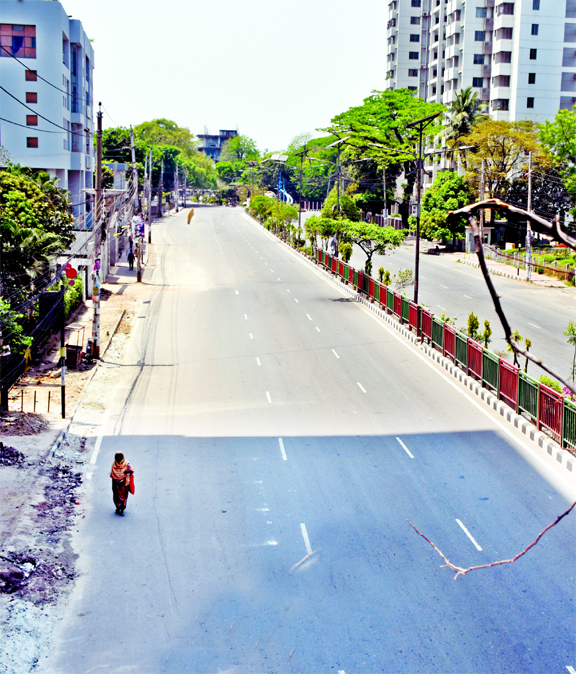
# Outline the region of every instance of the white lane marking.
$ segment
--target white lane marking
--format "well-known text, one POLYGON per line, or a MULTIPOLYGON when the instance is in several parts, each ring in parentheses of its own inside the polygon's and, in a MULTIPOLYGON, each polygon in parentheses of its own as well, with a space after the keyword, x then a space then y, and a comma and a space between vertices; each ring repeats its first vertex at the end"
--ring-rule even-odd
POLYGON ((237 290, 235 290, 235 294, 238 295, 239 293, 239 291, 237 290))
POLYGON ((444 285, 440 284, 440 288, 441 287, 445 289, 448 289, 448 287, 444 285))
POLYGON ((257 357, 256 359, 258 367, 259 366, 261 366, 261 363, 259 358, 257 357))
POLYGON ((308 555, 312 554, 312 550, 309 539, 305 524, 301 523, 300 525, 305 544, 306 550, 308 555))
POLYGON ((360 382, 357 382, 357 384, 361 390, 362 392, 366 393, 366 391, 363 386, 362 386, 360 382))
POLYGON ((478 551, 482 551, 482 549, 480 546, 465 526, 459 519, 456 519, 456 521, 461 528, 465 533, 474 545, 478 551))
POLYGON ((404 443, 399 437, 396 437, 396 438, 399 443, 403 448, 411 459, 415 459, 413 455, 404 443))
POLYGON ((444 311, 446 311, 446 309, 440 305, 437 305, 438 307, 444 311))
POLYGON ((295 298, 295 302, 298 303, 299 303, 298 299, 295 298))
POLYGON ((469 296, 465 294, 463 294, 464 297, 471 300, 474 299, 469 296))
POLYGON ((270 270, 273 274, 273 270, 271 269, 270 270))
POLYGON ((277 279, 277 280, 281 282, 281 280, 278 276, 277 279))
POLYGON ((251 333, 249 333, 250 337, 250 339, 253 339, 253 334, 251 333))
POLYGON ((338 670, 338 674, 345 674, 345 671, 343 670, 338 670))
POLYGON ((284 446, 283 439, 281 438, 279 438, 279 444, 283 460, 286 461, 287 461, 287 457, 284 446))
POLYGON ((245 320, 248 320, 247 314, 244 314, 245 320))
POLYGON ((287 292, 290 292, 290 289, 287 289, 287 292))
POLYGON ((320 328, 316 326, 316 330, 319 332, 320 332, 320 328))
POLYGON ((570 674, 576 674, 576 670, 571 666, 566 666, 566 667, 570 674))
POLYGON ((336 351, 333 348, 332 351, 337 359, 339 359, 340 358, 336 351))
POLYGON ((269 404, 270 402, 271 404, 271 401, 272 403, 270 394, 267 390, 266 392, 266 396, 269 404))
POLYGON ((95 465, 100 449, 103 437, 110 412, 109 408, 105 413, 98 436, 96 441, 94 450, 92 455, 90 459, 90 464, 95 465))
POLYGON ((307 318, 311 321, 312 321, 312 319, 310 315, 308 314, 306 314, 307 318))
POLYGON ((543 329, 539 326, 529 322, 528 325, 532 325, 530 326, 534 327, 538 329, 543 329))

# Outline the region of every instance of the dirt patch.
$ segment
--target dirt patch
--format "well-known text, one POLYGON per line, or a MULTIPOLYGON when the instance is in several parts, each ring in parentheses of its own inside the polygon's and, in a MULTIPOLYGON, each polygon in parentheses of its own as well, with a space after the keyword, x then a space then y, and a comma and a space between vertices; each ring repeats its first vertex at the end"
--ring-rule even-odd
POLYGON ((19 466, 23 464, 25 458, 23 453, 19 451, 12 447, 7 447, 0 441, 0 466, 19 466))
POLYGON ((3 437, 14 435, 22 436, 33 435, 43 432, 49 428, 49 424, 47 420, 39 414, 29 413, 12 412, 0 418, 0 432, 3 437))

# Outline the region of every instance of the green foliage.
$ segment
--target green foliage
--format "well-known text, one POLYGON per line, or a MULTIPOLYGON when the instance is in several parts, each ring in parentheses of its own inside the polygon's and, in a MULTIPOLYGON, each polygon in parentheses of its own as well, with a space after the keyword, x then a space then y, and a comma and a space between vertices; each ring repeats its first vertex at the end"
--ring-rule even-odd
POLYGON ((571 367, 571 371, 570 375, 573 381, 576 380, 576 321, 570 320, 563 334, 567 337, 567 343, 572 346, 574 346, 574 353, 572 362, 571 367))
POLYGON ((250 160, 258 160, 260 155, 254 140, 244 135, 238 135, 225 142, 222 148, 220 161, 243 162, 250 160))
POLYGON ((82 302, 83 288, 83 284, 81 276, 79 274, 74 280, 74 285, 72 286, 68 284, 65 286, 64 301, 65 315, 67 319, 82 302))
POLYGON ((422 200, 420 233, 424 238, 448 240, 463 239, 467 219, 463 217, 447 222, 446 217, 447 213, 458 209, 472 202, 472 195, 463 176, 451 171, 442 171, 437 176, 432 185, 426 192, 422 200))
POLYGON ((472 312, 468 315, 467 326, 467 333, 469 337, 476 341, 480 341, 479 325, 479 321, 477 316, 472 312))
POLYGON ((322 218, 338 219, 340 218, 355 221, 360 221, 360 210, 357 206, 352 198, 346 194, 340 193, 339 200, 336 188, 333 188, 324 203, 321 213, 322 218), (337 201, 339 201, 340 211, 337 207, 337 201))
POLYGON ((252 215, 263 221, 269 216, 276 200, 274 198, 261 195, 251 198, 250 203, 249 210, 252 215))
POLYGON ((558 393, 562 394, 563 390, 561 384, 555 380, 545 375, 541 375, 538 379, 539 382, 550 388, 558 393))
POLYGON ((456 323, 454 319, 449 318, 445 311, 439 317, 442 321, 451 325, 455 327, 456 323))
POLYGON ((385 251, 391 249, 398 247, 404 241, 406 233, 404 230, 397 230, 392 227, 381 227, 371 224, 346 220, 330 221, 335 223, 343 239, 359 246, 366 256, 366 260, 365 271, 368 265, 371 269, 372 258, 374 254, 385 254, 385 251))
POLYGON ((386 270, 382 267, 381 266, 378 270, 378 278, 380 283, 384 283, 383 282, 384 275, 386 270))
POLYGON ((446 114, 448 125, 445 133, 445 137, 451 147, 460 145, 459 141, 461 137, 469 134, 481 116, 482 102, 477 92, 473 92, 472 86, 457 92, 454 100, 451 104, 446 114))
POLYGON ((408 269, 400 269, 394 277, 394 283, 396 289, 404 294, 407 288, 414 285, 415 282, 412 270, 408 269))
POLYGON ((0 324, 2 327, 2 344, 9 347, 12 353, 18 354, 22 354, 26 348, 32 344, 32 337, 25 336, 23 328, 20 322, 24 317, 24 315, 11 310, 9 302, 0 297, 0 324))
POLYGON ((347 242, 340 242, 339 247, 340 255, 345 263, 348 263, 351 257, 353 252, 353 248, 351 244, 347 242))
POLYGON ((553 121, 547 121, 540 127, 539 136, 540 141, 552 158, 563 178, 565 187, 570 196, 572 205, 571 213, 576 214, 576 110, 560 109, 553 121))
POLYGON ((50 261, 57 255, 63 252, 74 239, 71 210, 68 194, 56 187, 56 181, 49 178, 48 174, 10 165, 0 172, 0 231, 2 238, 2 283, 5 297, 11 297, 13 306, 45 286, 49 277, 50 261))
POLYGON ((480 338, 484 344, 487 349, 491 341, 492 330, 490 326, 490 322, 487 318, 484 322, 484 329, 480 336, 480 338))

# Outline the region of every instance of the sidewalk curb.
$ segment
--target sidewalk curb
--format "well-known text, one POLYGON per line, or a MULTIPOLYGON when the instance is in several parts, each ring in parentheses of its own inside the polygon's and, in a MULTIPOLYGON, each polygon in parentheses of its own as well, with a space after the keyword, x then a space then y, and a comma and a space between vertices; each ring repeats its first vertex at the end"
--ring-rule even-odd
MULTIPOLYGON (((499 276, 505 277, 514 280, 522 281, 526 283, 531 283, 531 282, 517 274, 513 274, 501 271, 488 267, 489 274, 499 276)), ((476 268, 480 268, 479 263, 464 259, 460 259, 460 263, 476 268)))
MULTIPOLYGON (((492 393, 480 385, 476 380, 464 373, 461 369, 430 346, 420 342, 419 338, 382 309, 378 303, 369 300, 351 286, 344 283, 336 276, 319 266, 307 256, 294 249, 284 241, 272 234, 276 240, 294 253, 298 254, 312 267, 324 275, 353 297, 359 302, 363 304, 394 328, 404 337, 420 348, 428 357, 435 361, 474 393, 478 397, 508 422, 518 429, 551 457, 555 458, 557 462, 573 475, 576 473, 576 457, 566 450, 544 433, 540 431, 530 422, 501 401, 492 393)), ((259 222, 246 213, 251 220, 262 227, 259 222)))
MULTIPOLYGON (((83 401, 83 397, 85 392, 89 386, 100 366, 100 361, 99 359, 91 372, 83 388, 75 407, 65 425, 51 449, 49 453, 54 457, 66 438, 75 416, 79 408, 83 401)), ((126 309, 123 309, 121 314, 105 346, 100 358, 104 356, 110 345, 126 313, 126 309)))

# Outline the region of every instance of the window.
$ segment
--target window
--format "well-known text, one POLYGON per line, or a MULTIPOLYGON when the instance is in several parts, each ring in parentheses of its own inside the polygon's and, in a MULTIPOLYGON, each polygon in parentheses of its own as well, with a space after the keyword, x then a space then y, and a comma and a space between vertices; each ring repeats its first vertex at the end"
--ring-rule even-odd
POLYGON ((564 48, 563 53, 563 58, 562 67, 576 67, 576 51, 572 48, 564 48))
POLYGON ((419 16, 411 16, 411 20, 410 21, 411 25, 420 25, 420 20, 421 20, 419 16))
POLYGON ((535 84, 536 82, 536 73, 529 73, 528 76, 528 84, 535 84))
POLYGON ((432 85, 432 94, 435 95, 437 91, 437 88, 435 84, 433 87, 432 85))
POLYGON ((37 72, 33 70, 26 70, 25 73, 25 80, 28 81, 37 81, 37 72))
POLYGON ((36 58, 36 27, 32 25, 22 25, 0 24, 0 57, 6 57, 15 56, 19 58, 36 58))
POLYGON ((36 104, 38 101, 38 96, 36 92, 26 92, 26 103, 31 104, 36 104))
POLYGON ((563 72, 561 75, 561 92, 576 92, 576 80, 574 77, 574 73, 570 72, 563 72))
POLYGON ((509 99, 494 99, 492 102, 492 110, 501 111, 508 111, 509 109, 509 99))
POLYGON ((438 51, 434 51, 433 54, 433 60, 437 60, 438 58, 438 51))
POLYGON ((566 10, 565 17, 568 18, 576 18, 576 0, 566 0, 566 10))
POLYGON ((510 83, 511 77, 508 75, 499 75, 493 78, 493 84, 498 87, 510 87, 510 83))
POLYGON ((485 42, 485 31, 475 31, 475 41, 485 42))
POLYGON ((499 16, 504 14, 505 15, 513 15, 514 13, 514 3, 512 2, 504 2, 497 7, 497 15, 499 16))
POLYGON ((414 7, 421 7, 421 0, 412 0, 411 2, 411 6, 414 7))
POLYGON ((409 59, 412 60, 418 60, 419 58, 419 52, 409 52, 409 59))
POLYGON ((417 87, 415 86, 408 86, 408 90, 413 91, 417 91, 417 87))
POLYGON ((502 51, 496 53, 493 58, 495 63, 495 64, 504 63, 511 63, 511 60, 512 52, 506 51, 502 51))
POLYGON ((27 126, 37 126, 38 124, 38 116, 36 115, 26 115, 26 122, 27 126))
POLYGON ((418 34, 410 34, 410 42, 419 42, 420 40, 420 35, 418 34))
POLYGON ((27 148, 38 148, 38 137, 27 137, 26 142, 27 140, 27 148))
POLYGON ((540 0, 533 0, 533 10, 540 10, 540 0))
POLYGON ((62 37, 62 61, 65 66, 69 67, 70 50, 69 49, 69 41, 66 35, 63 32, 62 37))
POLYGON ((503 27, 495 31, 495 37, 497 40, 512 39, 513 32, 513 28, 511 27, 503 27))
POLYGON ((564 43, 572 43, 576 42, 576 24, 572 23, 565 23, 565 28, 564 43))
POLYGON ((82 124, 78 123, 72 123, 71 127, 72 129, 72 143, 71 152, 81 152, 82 148, 82 144, 83 136, 82 134, 83 128, 82 124))
POLYGON ((534 97, 528 97, 527 100, 527 108, 534 108, 534 97))
POLYGON ((476 10, 476 17, 479 18, 486 18, 487 16, 487 8, 483 7, 477 7, 476 10))
POLYGON ((538 35, 539 31, 539 24, 532 24, 531 27, 531 35, 536 36, 538 35))
POLYGON ((474 54, 474 64, 481 65, 483 65, 485 61, 484 56, 483 54, 474 54))
POLYGON ((530 60, 536 60, 537 58, 537 49, 530 49, 529 56, 530 60))
POLYGON ((473 79, 472 86, 475 88, 482 88, 483 86, 483 78, 479 77, 474 77, 473 79))
POLYGON ((418 70, 416 69, 409 69, 408 72, 408 76, 411 77, 417 77, 418 75, 418 70))

